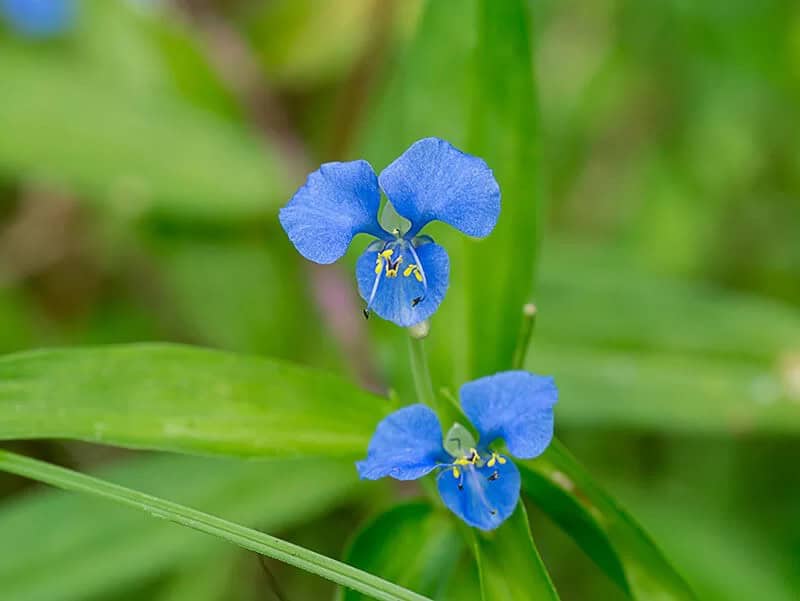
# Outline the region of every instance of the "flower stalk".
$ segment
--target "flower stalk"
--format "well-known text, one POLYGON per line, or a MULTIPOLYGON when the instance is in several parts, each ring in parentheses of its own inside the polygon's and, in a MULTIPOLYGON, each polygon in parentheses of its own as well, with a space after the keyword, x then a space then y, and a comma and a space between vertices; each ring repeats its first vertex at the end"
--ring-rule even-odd
POLYGON ((512 369, 523 369, 532 337, 535 327, 537 311, 536 305, 532 303, 526 303, 523 307, 523 318, 512 361, 512 369))
POLYGON ((424 345, 424 338, 415 336, 411 333, 408 340, 410 363, 417 398, 418 402, 425 404, 433 408, 438 412, 440 408, 433 387, 426 353, 424 345))

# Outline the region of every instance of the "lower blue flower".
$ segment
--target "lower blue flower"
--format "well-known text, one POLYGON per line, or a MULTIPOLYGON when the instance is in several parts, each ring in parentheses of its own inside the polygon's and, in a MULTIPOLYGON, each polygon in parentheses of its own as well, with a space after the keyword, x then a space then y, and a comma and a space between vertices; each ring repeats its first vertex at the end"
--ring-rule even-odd
POLYGON ((542 453, 553 438, 553 407, 557 400, 558 392, 552 378, 539 376, 523 371, 508 371, 467 383, 460 390, 462 408, 480 436, 477 443, 468 429, 455 423, 444 438, 435 412, 423 404, 409 406, 392 413, 379 423, 369 445, 367 459, 356 463, 360 478, 373 480, 388 476, 400 480, 415 480, 437 470, 438 491, 445 505, 469 525, 484 530, 494 530, 513 513, 520 496, 520 474, 512 461, 494 446, 502 439, 512 455, 521 458, 532 458, 542 453))
POLYGON ((75 12, 75 0, 0 0, 0 13, 18 32, 31 37, 46 37, 54 35, 62 31, 71 25, 75 12))

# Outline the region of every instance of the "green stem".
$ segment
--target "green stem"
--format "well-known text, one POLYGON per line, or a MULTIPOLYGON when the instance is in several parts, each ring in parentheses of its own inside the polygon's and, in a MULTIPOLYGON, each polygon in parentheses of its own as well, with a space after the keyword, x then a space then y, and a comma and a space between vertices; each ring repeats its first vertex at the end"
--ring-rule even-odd
POLYGON ((5 451, 0 451, 0 470, 37 480, 65 490, 84 493, 109 500, 138 509, 157 517, 221 538, 244 548, 302 569, 382 601, 431 601, 425 597, 356 568, 280 539, 190 508, 70 470, 5 451))
POLYGON ((409 348, 411 369, 418 401, 436 408, 436 396, 434 392, 423 339, 409 336, 409 348))
POLYGON ((537 309, 533 303, 528 303, 523 306, 523 319, 512 361, 512 369, 523 369, 525 361, 535 326, 537 309))

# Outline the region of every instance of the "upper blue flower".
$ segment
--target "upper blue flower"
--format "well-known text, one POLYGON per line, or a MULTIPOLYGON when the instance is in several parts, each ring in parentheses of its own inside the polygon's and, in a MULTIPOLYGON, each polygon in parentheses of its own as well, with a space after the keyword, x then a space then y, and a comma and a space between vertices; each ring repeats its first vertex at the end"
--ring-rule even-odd
POLYGON ((444 140, 427 137, 416 142, 377 176, 370 164, 364 161, 326 163, 309 175, 306 182, 280 212, 280 222, 294 245, 303 256, 317 263, 328 264, 342 257, 356 234, 366 233, 379 239, 368 246, 357 262, 356 273, 360 294, 366 303, 365 316, 371 311, 401 326, 411 326, 424 320, 434 313, 444 297, 449 282, 449 260, 446 251, 429 237, 417 235, 424 226, 434 220, 442 221, 471 236, 486 237, 494 228, 500 212, 500 190, 491 170, 482 159, 463 153, 444 140), (399 215, 411 223, 406 231, 386 231, 377 221, 382 189, 399 215))
POLYGON ((502 439, 511 455, 520 458, 532 458, 541 454, 552 440, 554 423, 553 408, 559 394, 552 378, 534 375, 524 371, 507 371, 464 384, 460 389, 461 406, 479 434, 477 444, 467 428, 455 423, 443 441, 442 431, 435 413, 423 403, 409 406, 392 413, 379 423, 369 445, 367 458, 356 464, 361 479, 377 479, 388 476, 400 480, 414 480, 438 469, 437 483, 439 492, 446 506, 469 525, 485 530, 495 529, 514 512, 520 493, 520 475, 515 465, 493 446, 502 439))
POLYGON ((75 11, 75 0, 0 0, 0 13, 16 30, 25 35, 33 37, 47 37, 59 33, 70 25, 74 17, 75 11))

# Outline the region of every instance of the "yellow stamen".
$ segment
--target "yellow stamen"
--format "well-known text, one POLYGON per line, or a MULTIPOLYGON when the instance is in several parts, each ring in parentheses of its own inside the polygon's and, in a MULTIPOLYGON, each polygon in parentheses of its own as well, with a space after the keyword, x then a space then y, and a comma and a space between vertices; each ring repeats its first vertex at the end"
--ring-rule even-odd
POLYGON ((458 458, 453 461, 453 464, 457 466, 468 466, 477 464, 482 460, 476 449, 471 448, 469 454, 469 455, 458 458))
POLYGON ((454 467, 453 470, 453 474, 454 478, 458 479, 460 476, 460 470, 458 467, 454 467))
POLYGON ((413 273, 418 282, 423 282, 422 274, 419 268, 416 264, 410 264, 403 272, 404 277, 409 277, 413 273))
POLYGON ((507 460, 496 452, 493 452, 491 457, 487 463, 487 466, 491 468, 497 463, 501 465, 506 464, 507 460))
POLYGON ((383 261, 380 255, 379 255, 376 260, 375 270, 375 274, 379 276, 382 271, 383 265, 383 261))

